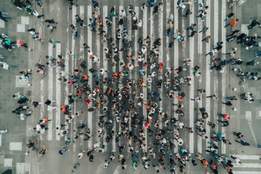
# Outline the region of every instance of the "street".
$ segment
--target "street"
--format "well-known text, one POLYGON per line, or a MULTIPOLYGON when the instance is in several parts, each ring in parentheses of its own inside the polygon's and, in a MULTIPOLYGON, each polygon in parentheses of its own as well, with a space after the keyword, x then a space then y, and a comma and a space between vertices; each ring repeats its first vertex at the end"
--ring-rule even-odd
MULTIPOLYGON (((244 43, 240 44, 236 41, 227 41, 228 35, 237 29, 243 34, 253 16, 260 20, 261 15, 258 11, 261 2, 253 0, 229 8, 227 0, 202 0, 194 1, 162 0, 150 6, 146 0, 123 0, 93 1, 79 0, 75 1, 55 0, 42 0, 43 3, 41 7, 33 1, 32 6, 39 14, 35 16, 22 11, 14 12, 17 8, 10 2, 3 2, 1 11, 8 11, 12 18, 7 22, 2 21, 0 31, 17 40, 24 40, 28 46, 24 48, 12 48, 12 52, 1 47, 0 54, 8 58, 7 62, 12 66, 8 71, 1 69, 0 84, 1 97, 0 130, 7 129, 8 133, 0 135, 0 173, 9 168, 18 174, 50 174, 93 173, 97 174, 164 173, 175 173, 198 174, 205 172, 215 173, 214 165, 218 165, 218 173, 228 173, 230 166, 228 161, 232 161, 234 174, 258 174, 261 170, 261 148, 260 124, 261 118, 260 101, 260 63, 248 67, 244 63, 255 58, 255 54, 259 49, 257 45, 246 49, 244 43), (231 26, 224 27, 230 19, 226 16, 232 12, 239 21, 235 28, 231 26), (28 106, 22 116, 18 106, 28 106), (259 74, 243 74, 234 68, 247 72, 259 72, 259 74), (239 80, 250 76, 259 80, 239 80), (29 99, 19 103, 21 96, 29 99), (241 145, 244 139, 249 145, 241 145), (250 100, 253 92, 254 102, 250 100), (234 95, 236 99, 227 99, 234 95), (236 62, 242 58, 241 64, 236 62), (231 55, 234 49, 236 55, 231 55), (237 158, 242 162, 237 163, 237 158), (231 155, 238 157, 233 159, 231 155)), ((260 36, 260 28, 255 28, 246 35, 260 36)))

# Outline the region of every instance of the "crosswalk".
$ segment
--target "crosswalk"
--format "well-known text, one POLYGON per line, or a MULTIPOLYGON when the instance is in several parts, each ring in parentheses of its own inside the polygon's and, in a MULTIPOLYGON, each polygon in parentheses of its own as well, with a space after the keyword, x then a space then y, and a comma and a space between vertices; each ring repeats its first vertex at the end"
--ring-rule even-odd
MULTIPOLYGON (((199 66, 206 70, 201 79, 200 87, 206 90, 206 97, 216 92, 219 93, 220 89, 209 82, 217 80, 217 73, 209 71, 210 67, 210 59, 203 55, 210 50, 213 44, 225 38, 225 30, 223 24, 225 10, 225 0, 219 1, 205 0, 210 7, 206 19, 206 26, 210 29, 205 33, 198 33, 196 38, 190 38, 182 45, 175 39, 173 47, 169 48, 163 47, 171 42, 170 37, 166 37, 166 24, 171 15, 174 16, 174 29, 176 33, 181 29, 185 30, 186 26, 197 22, 199 29, 203 27, 202 21, 193 15, 189 16, 189 24, 186 23, 184 18, 181 19, 177 9, 176 1, 166 0, 160 9, 158 14, 154 15, 152 10, 145 6, 143 10, 138 6, 134 6, 134 10, 137 18, 142 20, 142 26, 137 30, 128 29, 128 39, 133 41, 133 47, 130 48, 130 53, 134 59, 134 67, 138 67, 137 58, 139 49, 137 41, 140 38, 146 39, 149 34, 151 38, 150 47, 152 48, 154 39, 161 38, 162 43, 159 48, 159 58, 158 62, 163 63, 165 67, 169 66, 174 69, 178 67, 182 59, 189 58, 191 59, 190 67, 192 68, 196 65, 197 59, 206 59, 206 63, 199 66), (212 42, 204 44, 201 43, 202 38, 210 34, 213 36, 212 42), (218 34, 221 29, 221 36, 218 34), (218 10, 221 6, 222 10, 218 10)), ((40 87, 39 96, 41 103, 43 103, 47 98, 54 102, 55 100, 55 106, 47 108, 42 104, 40 118, 47 116, 52 121, 48 122, 47 141, 60 141, 62 140, 57 129, 64 120, 64 116, 59 109, 63 103, 68 104, 68 100, 67 96, 74 91, 66 84, 57 79, 63 74, 68 78, 69 76, 77 66, 78 59, 85 59, 88 65, 88 69, 95 67, 106 70, 113 69, 117 67, 109 67, 111 64, 105 55, 105 48, 110 47, 113 43, 104 42, 103 36, 93 32, 90 29, 80 28, 80 38, 76 38, 70 33, 70 29, 67 29, 68 33, 67 38, 67 43, 48 43, 48 57, 57 57, 62 54, 65 58, 65 68, 64 72, 57 66, 49 66, 48 76, 40 81, 40 87), (90 52, 85 55, 83 45, 86 40, 89 47, 90 52), (89 56, 94 55, 98 60, 95 64, 89 56)), ((112 37, 116 40, 116 32, 119 27, 117 23, 119 18, 112 17, 112 29, 109 31, 104 18, 110 16, 110 7, 105 5, 96 12, 90 5, 80 5, 78 6, 73 6, 72 10, 68 10, 68 17, 67 15, 68 24, 75 24, 75 15, 78 14, 82 18, 87 18, 87 26, 91 24, 89 19, 96 15, 101 15, 105 33, 110 33, 112 37)), ((102 141, 97 136, 97 115, 101 114, 99 110, 94 112, 89 112, 82 117, 86 118, 88 127, 90 130, 90 138, 87 144, 88 149, 92 149, 96 143, 100 144, 104 144, 106 149, 116 152, 119 144, 116 140, 117 132, 121 131, 121 127, 113 117, 113 127, 114 133, 110 149, 105 140, 106 131, 102 141)), ((197 96, 195 84, 197 80, 193 75, 191 70, 188 75, 191 79, 191 84, 189 87, 187 97, 185 103, 188 110, 185 125, 194 129, 194 123, 196 119, 201 117, 196 115, 195 109, 196 103, 189 99, 197 96)), ((207 141, 194 133, 190 133, 185 141, 188 146, 189 152, 194 153, 198 152, 205 153, 204 147, 207 146, 207 141)), ((205 107, 208 113, 214 112, 206 121, 215 120, 214 116, 219 104, 215 103, 213 108, 211 100, 206 99, 199 101, 199 106, 205 107)), ((176 102, 176 99, 172 99, 162 98, 158 106, 164 110, 168 106, 172 107, 173 100, 176 102), (170 103, 165 106, 164 103, 170 103)), ((142 92, 144 96, 144 103, 148 101, 148 92, 152 87, 147 84, 146 80, 147 74, 143 78, 145 85, 142 92)), ((144 129, 146 151, 151 141, 148 135, 147 129, 144 129)), ((96 86, 92 82, 96 80, 90 74, 89 79, 89 84, 92 89, 96 86)), ((144 104, 142 113, 145 121, 148 114, 144 104)), ((225 76, 225 72, 221 78, 222 87, 226 85, 225 76)), ((117 6, 117 10, 125 9, 129 16, 127 6, 117 6)), ((130 78, 136 78, 139 76, 137 72, 130 73, 130 78)), ((208 125, 206 128, 206 135, 210 138, 211 131, 208 125)), ((191 7, 193 14, 195 14, 197 7, 195 2, 191 7)), ((128 25, 131 29, 132 22, 131 17, 127 16, 128 25)), ((221 88, 221 96, 225 96, 225 87, 221 88)), ((222 144, 222 154, 226 153, 226 146, 222 144)), ((73 108, 73 114, 78 111, 76 103, 73 108)), ((175 115, 171 110, 165 111, 170 115, 175 115)), ((120 52, 120 60, 124 60, 124 55, 120 52)), ((160 129, 164 124, 160 116, 160 129)), ((123 46, 120 38, 119 45, 119 50, 123 46)), ((225 113, 225 106, 220 109, 225 113)), ((76 126, 76 122, 74 122, 73 130, 76 126)), ((103 83, 103 92, 106 89, 103 83)), ((163 89, 162 87, 160 93, 163 94, 163 89)), ((226 52, 225 47, 222 52, 226 52)), ((223 127, 221 131, 225 132, 223 127)), ((120 72, 122 67, 120 65, 120 72)))
POLYGON ((234 173, 237 174, 248 174, 246 173, 253 174, 259 174, 261 170, 261 165, 260 160, 261 156, 259 155, 233 155, 236 156, 241 160, 241 163, 232 164, 234 165, 234 173))

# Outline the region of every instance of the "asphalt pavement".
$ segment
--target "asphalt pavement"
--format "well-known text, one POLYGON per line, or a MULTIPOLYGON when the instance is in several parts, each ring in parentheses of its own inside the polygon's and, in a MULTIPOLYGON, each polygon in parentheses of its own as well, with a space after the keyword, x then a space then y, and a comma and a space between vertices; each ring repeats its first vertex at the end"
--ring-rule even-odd
MULTIPOLYGON (((95 161, 91 164, 86 157, 80 160, 80 167, 75 173, 82 173, 91 172, 99 174, 108 173, 157 173, 153 167, 147 170, 140 166, 134 171, 129 160, 127 169, 122 170, 118 162, 114 162, 105 170, 104 165, 104 159, 113 152, 117 153, 119 145, 130 143, 125 139, 117 140, 117 133, 124 131, 121 126, 116 120, 114 113, 109 114, 108 119, 112 119, 113 123, 109 129, 114 130, 112 142, 106 144, 105 137, 98 137, 98 127, 99 116, 103 114, 100 109, 90 113, 85 105, 79 102, 74 102, 71 114, 77 118, 72 121, 68 138, 74 138, 74 131, 80 122, 86 122, 91 134, 90 140, 85 141, 81 138, 71 145, 68 152, 63 155, 58 155, 58 150, 63 146, 65 137, 61 137, 57 128, 65 121, 66 117, 60 110, 61 105, 68 104, 68 96, 75 92, 67 83, 58 79, 62 77, 68 78, 83 60, 87 60, 87 69, 94 68, 107 70, 109 76, 116 71, 122 71, 124 67, 118 63, 111 60, 107 60, 105 56, 105 48, 111 48, 115 43, 119 48, 123 47, 122 39, 116 43, 106 42, 101 34, 91 31, 90 27, 80 28, 79 37, 75 38, 69 25, 75 23, 75 15, 77 14, 86 21, 86 25, 90 24, 90 18, 97 13, 103 19, 104 29, 108 35, 116 40, 118 24, 118 18, 113 17, 111 29, 106 27, 104 18, 110 14, 110 9, 114 6, 117 12, 124 8, 128 14, 128 5, 132 4, 137 17, 142 21, 139 30, 131 30, 132 21, 130 16, 126 17, 128 38, 133 43, 129 53, 133 55, 133 64, 137 66, 137 55, 139 50, 138 39, 144 39, 149 35, 152 41, 160 37, 162 43, 159 49, 159 57, 158 62, 162 63, 167 67, 177 68, 186 59, 190 58, 191 62, 184 76, 191 78, 191 84, 183 88, 186 96, 184 100, 184 117, 181 119, 187 127, 195 128, 194 122, 201 117, 198 108, 205 107, 209 115, 207 121, 217 122, 217 112, 228 113, 232 116, 230 127, 226 128, 218 127, 215 131, 222 131, 228 139, 234 140, 231 134, 233 130, 241 130, 250 139, 251 147, 242 147, 235 143, 228 145, 220 143, 220 154, 235 154, 240 155, 243 162, 242 166, 236 166, 236 171, 258 173, 261 169, 261 165, 259 159, 260 151, 256 146, 261 143, 259 132, 260 113, 259 109, 260 91, 260 81, 248 82, 241 87, 238 82, 230 67, 226 67, 223 73, 210 70, 210 57, 205 55, 218 41, 225 40, 227 31, 224 27, 224 19, 231 10, 226 7, 226 0, 205 0, 209 7, 206 17, 206 25, 209 31, 197 33, 193 38, 187 38, 182 44, 175 39, 172 48, 168 47, 170 40, 166 35, 167 23, 172 14, 174 18, 174 31, 186 35, 186 28, 192 24, 196 23, 199 31, 203 26, 201 19, 197 18, 195 13, 199 8, 197 2, 190 1, 186 3, 190 8, 192 15, 185 17, 181 17, 181 10, 177 10, 177 1, 164 0, 158 14, 153 14, 152 9, 146 6, 142 8, 143 1, 132 0, 124 1, 111 0, 106 2, 100 1, 100 9, 95 12, 89 1, 79 1, 71 7, 62 0, 45 0, 43 7, 34 6, 40 14, 45 14, 44 19, 38 19, 30 16, 30 23, 27 27, 33 27, 40 33, 41 41, 36 41, 29 37, 29 51, 25 53, 24 50, 13 51, 10 55, 16 58, 22 55, 28 57, 28 68, 33 69, 32 87, 21 88, 22 92, 26 94, 30 93, 30 101, 40 101, 40 106, 34 109, 32 117, 28 118, 25 123, 12 116, 10 120, 1 121, 0 127, 10 124, 19 125, 11 133, 15 140, 2 139, 7 142, 16 141, 23 142, 23 149, 21 153, 20 162, 25 158, 26 162, 30 166, 29 174, 49 174, 71 173, 74 164, 78 161, 77 154, 82 151, 86 151, 98 146, 106 153, 95 152, 95 161), (39 136, 39 146, 47 146, 48 152, 44 157, 35 152, 31 152, 28 156, 24 156, 25 149, 24 145, 27 140, 35 135, 33 129, 39 120, 47 115, 49 119, 48 128, 45 133, 39 136), (248 90, 254 92, 257 98, 255 104, 249 104, 244 101, 238 100, 234 104, 238 110, 234 111, 222 104, 222 99, 228 95, 237 95, 241 92, 248 90), (65 58, 65 66, 64 70, 57 66, 48 65, 48 74, 44 77, 35 72, 35 63, 46 63, 46 56, 57 58, 60 55, 65 58), (51 33, 43 21, 45 19, 53 19, 58 22, 57 29, 51 33), (97 63, 93 63, 89 57, 87 51, 83 47, 83 43, 87 44, 92 52, 98 59, 97 63), (192 68, 197 65, 200 67, 201 75, 197 77, 193 75, 192 68), (43 104, 48 98, 54 103, 51 108, 43 104), (211 34, 210 42, 206 43, 200 40, 211 34), (202 88, 206 89, 206 94, 199 94, 196 90, 202 88), (217 100, 205 97, 213 94, 217 96, 217 100), (200 100, 196 102, 190 99, 199 96, 200 100), (236 92, 231 89, 238 88, 236 92)), ((181 135, 183 139, 185 148, 192 154, 200 153, 207 155, 205 151, 209 141, 194 133, 190 133, 186 130, 181 130, 181 135)), ((158 91, 161 95, 161 100, 157 102, 160 108, 171 117, 178 117, 175 112, 177 99, 171 99, 165 94, 166 90, 162 88, 158 91)), ((13 69, 11 73, 3 72, 1 82, 1 95, 8 101, 12 93, 18 90, 13 83, 3 83, 9 79, 14 79, 14 75, 19 70, 13 69)), ((251 13, 250 7, 260 3, 251 1, 232 9, 244 25, 249 20, 244 16, 259 16, 255 12, 251 13)), ((144 146, 145 152, 156 143, 145 128, 144 133, 145 142, 144 146)), ((196 168, 189 164, 185 173, 201 173, 205 170, 199 164, 196 168)), ((246 58, 253 57, 256 50, 247 51, 240 47, 239 56, 246 58)), ((144 94, 144 103, 149 99, 148 92, 156 86, 149 86, 145 87, 139 92, 144 94)), ((225 43, 220 54, 222 56, 237 45, 225 43)), ((148 114, 144 104, 140 110, 142 123, 145 123, 148 114)), ((125 51, 119 51, 120 62, 125 63, 127 55, 125 51)), ((135 67, 133 71, 129 73, 129 77, 135 79, 140 77, 135 67)), ((92 88, 96 86, 97 77, 90 76, 89 84, 92 88)), ((165 118, 159 117, 159 128, 166 128, 165 118)), ((205 125, 208 138, 214 132, 209 126, 205 125)), ((172 133, 166 137, 177 145, 172 133)), ((179 148, 173 147, 168 153, 177 153, 179 148)), ((26 62, 17 63, 20 70, 26 62)), ((106 85, 101 83, 100 88, 105 91, 106 85)), ((15 25, 19 21, 13 21, 10 25, 15 25)), ((127 149, 124 153, 130 159, 127 149)), ((122 84, 112 84, 115 88, 122 84)), ((8 143, 4 147, 8 152, 8 143)), ((5 107, 4 113, 10 110, 5 107)), ((161 169, 161 173, 169 173, 161 169)), ((108 108, 113 107, 109 102, 108 108)), ((5 103, 9 107, 14 105, 5 103)), ((111 131, 106 130, 105 135, 111 131)), ((163 77, 157 75, 158 79, 163 77)), ((13 33, 17 36, 21 34, 13 33)), ((136 130, 130 126, 131 130, 136 130)), ((8 158, 9 154, 4 158, 8 158)))

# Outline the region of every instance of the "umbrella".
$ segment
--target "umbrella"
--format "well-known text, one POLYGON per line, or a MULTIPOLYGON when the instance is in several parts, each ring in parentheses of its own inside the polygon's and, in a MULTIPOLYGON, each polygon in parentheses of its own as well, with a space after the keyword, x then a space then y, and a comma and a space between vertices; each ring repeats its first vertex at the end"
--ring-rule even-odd
POLYGON ((217 132, 216 135, 219 139, 224 137, 224 133, 222 132, 217 132))
POLYGON ((147 130, 150 126, 150 122, 148 121, 146 121, 144 126, 147 130))
POLYGON ((11 40, 9 39, 5 39, 4 43, 7 45, 11 45, 11 40))
POLYGON ((12 169, 8 169, 6 170, 1 174, 12 174, 12 169))
POLYGON ((182 102, 184 97, 182 96, 178 96, 176 97, 179 102, 182 102))
POLYGON ((61 111, 64 113, 68 112, 67 111, 66 105, 62 105, 61 107, 61 111))
POLYGON ((207 167, 208 165, 208 161, 205 159, 204 159, 201 161, 204 167, 207 167))
POLYGON ((183 141, 180 137, 178 140, 178 145, 181 146, 183 145, 183 141))
POLYGON ((233 28, 235 28, 238 24, 238 20, 236 18, 232 18, 229 22, 230 26, 233 28))
POLYGON ((230 115, 228 114, 224 114, 223 119, 226 121, 230 120, 230 115))
POLYGON ((92 107, 87 110, 90 112, 91 112, 95 110, 96 109, 92 107))
POLYGON ((87 74, 84 74, 82 77, 83 80, 88 80, 89 78, 87 74))
POLYGON ((24 45, 24 41, 20 39, 16 41, 16 45, 19 47, 22 47, 24 45))
POLYGON ((212 163, 211 166, 212 171, 213 170, 217 170, 218 167, 216 163, 212 163))

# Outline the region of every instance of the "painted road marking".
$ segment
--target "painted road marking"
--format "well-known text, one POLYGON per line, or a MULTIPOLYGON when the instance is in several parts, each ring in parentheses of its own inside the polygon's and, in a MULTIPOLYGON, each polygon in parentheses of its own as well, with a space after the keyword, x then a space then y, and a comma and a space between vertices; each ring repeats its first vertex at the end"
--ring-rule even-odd
MULTIPOLYGON (((57 76, 56 81, 56 117, 55 124, 56 126, 54 127, 60 127, 61 122, 60 118, 61 120, 61 112, 60 108, 61 104, 61 81, 57 79, 61 76, 60 75, 61 70, 59 66, 57 66, 56 69, 56 78, 57 76)), ((61 55, 61 45, 62 44, 58 43, 56 45, 56 56, 61 55)), ((56 131, 56 140, 58 141, 60 140, 59 129, 55 129, 56 131)))
POLYGON ((244 163, 238 164, 234 163, 233 166, 234 164, 234 168, 261 168, 261 163, 244 163))
POLYGON ((235 156, 242 160, 260 160, 261 156, 261 155, 241 155, 233 154, 233 156, 235 156))
MULTIPOLYGON (((206 92, 206 96, 209 96, 210 94, 210 84, 211 86, 210 79, 210 70, 209 72, 210 66, 210 58, 208 57, 206 57, 206 65, 205 63, 206 69, 206 80, 205 78, 206 84, 206 89, 205 87, 206 92)), ((210 20, 211 8, 208 8, 208 12, 206 18, 206 25, 209 29, 210 27, 210 20)), ((210 113, 210 100, 206 100, 206 112, 210 113)), ((210 137, 210 128, 208 125, 206 128, 206 136, 210 137)), ((210 42, 206 44, 206 50, 209 51, 210 49, 210 42)), ((208 117, 207 119, 206 117, 206 122, 209 122, 210 121, 210 117, 208 117)), ((210 35, 210 30, 208 30, 206 35, 210 35)), ((206 3, 210 5, 210 0, 207 0, 206 3)), ((208 146, 208 142, 206 140, 206 146, 208 146)))
POLYGON ((5 22, 2 20, 0 20, 0 28, 5 28, 5 22))
MULTIPOLYGON (((75 38, 73 33, 72 35, 72 49, 71 47, 72 56, 70 57, 71 59, 72 66, 71 64, 72 71, 75 67, 76 61, 77 60, 75 50, 75 38)), ((75 24, 76 24, 76 20, 75 17, 77 13, 77 8, 76 6, 72 6, 72 23, 75 24)), ((73 103, 73 107, 72 114, 76 115, 75 114, 76 108, 76 102, 73 103)), ((74 129, 76 128, 76 121, 74 120, 71 125, 71 128, 74 129)), ((76 143, 73 143, 73 152, 76 152, 76 143)), ((70 94, 72 92, 71 90, 70 94)))
MULTIPOLYGON (((87 114, 88 120, 88 127, 90 130, 90 138, 88 142, 88 148, 91 149, 92 147, 93 138, 92 135, 93 133, 92 128, 93 130, 92 125, 92 120, 93 114, 88 112, 88 116, 87 114)), ((88 45, 91 52, 92 50, 92 33, 90 29, 88 29, 87 37, 88 41, 88 45)), ((89 4, 88 8, 87 13, 88 11, 87 18, 88 19, 92 17, 92 8, 89 4)), ((92 62, 90 58, 88 56, 87 60, 88 58, 88 69, 92 68, 92 62)), ((90 80, 88 82, 91 87, 92 88, 93 88, 92 81, 92 76, 90 76, 90 80)), ((89 20, 87 20, 88 22, 89 25, 89 20)))
MULTIPOLYGON (((193 98, 195 97, 194 90, 195 85, 195 81, 192 69, 194 66, 194 37, 191 37, 189 40, 189 58, 191 58, 191 65, 190 63, 191 68, 190 72, 191 82, 189 93, 190 97, 193 98)), ((195 102, 191 100, 190 99, 189 106, 189 127, 193 128, 194 124, 194 108, 195 102)), ((189 134, 189 151, 190 153, 194 153, 194 134, 190 133, 189 134)), ((190 15, 190 24, 194 24, 194 15, 190 15)), ((195 8, 191 8, 193 14, 194 9, 195 8)))
POLYGON ((260 174, 260 171, 237 171, 233 170, 233 173, 236 174, 260 174))
MULTIPOLYGON (((48 99, 52 101, 53 95, 53 68, 50 63, 49 65, 48 82, 48 99)), ((52 106, 47 106, 48 114, 48 119, 52 120, 48 122, 48 133, 47 140, 50 141, 51 141, 53 137, 52 133, 53 127, 53 111, 51 107, 52 106)), ((52 43, 48 43, 48 54, 50 60, 53 56, 53 45, 52 43)), ((43 103, 42 103, 43 105, 45 104, 43 103)))

